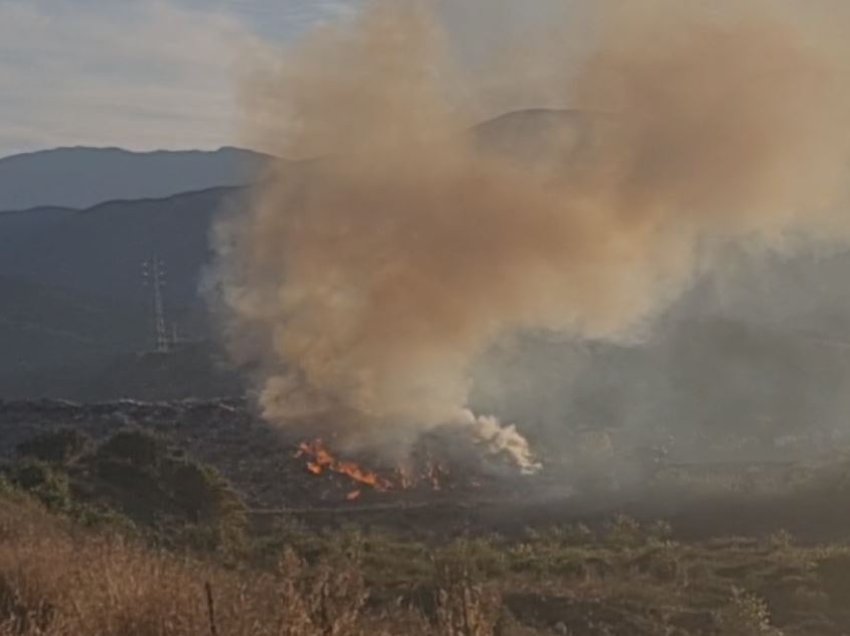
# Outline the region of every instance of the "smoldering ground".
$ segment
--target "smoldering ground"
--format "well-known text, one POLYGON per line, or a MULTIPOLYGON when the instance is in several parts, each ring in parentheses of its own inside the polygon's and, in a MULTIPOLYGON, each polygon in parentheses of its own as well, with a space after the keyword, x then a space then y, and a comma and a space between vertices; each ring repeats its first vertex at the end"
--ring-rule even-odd
MULTIPOLYGON (((534 77, 547 79, 546 96, 582 113, 580 135, 573 124, 553 127, 545 136, 545 150, 530 158, 497 151, 466 131, 476 112, 450 37, 429 3, 372 2, 353 20, 321 27, 278 59, 247 72, 246 117, 249 137, 281 157, 317 159, 296 169, 284 163, 255 191, 250 211, 219 225, 217 239, 226 336, 235 355, 262 361, 262 403, 267 419, 282 423, 322 423, 349 444, 395 446, 423 431, 452 424, 490 430, 489 439, 512 449, 519 462, 533 461, 517 431, 492 434, 492 424, 469 411, 474 365, 490 347, 518 333, 541 332, 573 338, 616 341, 635 337, 699 276, 712 271, 729 246, 758 251, 844 241, 849 221, 840 203, 850 145, 850 94, 844 46, 812 13, 774 3, 641 2, 640 11, 614 3, 600 3, 593 38, 582 55, 551 37, 547 56, 534 56, 534 77)), ((523 76, 515 60, 502 81, 523 76)))

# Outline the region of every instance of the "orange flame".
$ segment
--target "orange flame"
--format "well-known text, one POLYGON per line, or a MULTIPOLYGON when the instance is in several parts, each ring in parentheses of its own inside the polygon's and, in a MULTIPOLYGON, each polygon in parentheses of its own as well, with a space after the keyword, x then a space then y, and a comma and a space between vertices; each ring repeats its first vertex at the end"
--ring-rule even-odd
MULTIPOLYGON (((345 475, 357 482, 382 492, 392 488, 392 483, 372 471, 363 468, 353 462, 339 460, 328 451, 322 439, 318 439, 308 442, 302 442, 299 446, 298 457, 308 457, 307 470, 316 475, 320 475, 327 471, 345 475)), ((354 491, 358 494, 350 493, 349 500, 359 497, 359 491, 354 491)))
MULTIPOLYGON (((452 483, 447 479, 451 474, 446 465, 428 458, 421 462, 419 467, 415 468, 409 464, 399 466, 389 475, 385 477, 354 462, 342 460, 333 455, 321 438, 300 443, 296 456, 307 459, 306 470, 316 476, 329 472, 344 475, 360 485, 369 487, 378 492, 399 491, 417 488, 424 486, 433 491, 452 490, 452 483)), ((362 497, 362 489, 358 488, 346 494, 346 500, 354 501, 362 497)), ((473 487, 480 487, 477 482, 473 487)))

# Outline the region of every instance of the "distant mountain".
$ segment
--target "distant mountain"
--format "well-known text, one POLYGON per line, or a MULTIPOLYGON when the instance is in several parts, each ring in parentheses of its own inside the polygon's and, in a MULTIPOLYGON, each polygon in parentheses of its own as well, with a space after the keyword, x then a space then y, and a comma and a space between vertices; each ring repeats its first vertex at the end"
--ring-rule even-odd
POLYGON ((0 372, 23 373, 60 361, 70 364, 109 353, 143 348, 147 345, 149 316, 145 305, 130 302, 118 303, 107 299, 53 286, 39 284, 0 275, 0 349, 3 353, 0 372))
MULTIPOLYGON (((157 376, 150 376, 159 366, 141 363, 138 354, 153 349, 153 310, 151 290, 143 285, 142 262, 155 254, 166 264, 164 297, 169 329, 174 324, 182 337, 202 342, 211 336, 205 304, 198 290, 202 269, 210 261, 209 234, 213 216, 228 205, 239 205, 241 188, 217 188, 160 199, 110 202, 82 211, 63 208, 39 208, 0 215, 0 395, 17 396, 87 397, 96 395, 93 388, 102 384, 102 378, 113 378, 112 391, 97 395, 120 398, 123 380, 129 396, 157 385, 157 376), (126 373, 115 373, 122 359, 129 365, 126 373)), ((172 378, 169 390, 190 389, 190 385, 172 378)), ((209 381, 218 376, 210 369, 209 381)))
POLYGON ((29 397, 73 395, 70 390, 77 387, 81 376, 89 373, 89 369, 102 367, 119 352, 150 348, 147 307, 131 303, 120 303, 77 292, 0 275, 0 395, 29 397))
POLYGON ((196 341, 181 343, 174 352, 164 355, 153 352, 153 311, 150 299, 111 299, 71 290, 0 276, 0 396, 22 398, 58 397, 68 399, 95 401, 127 397, 157 399, 168 397, 210 397, 240 393, 244 388, 238 375, 221 362, 221 353, 205 336, 207 329, 196 302, 194 307, 170 304, 169 321, 180 326, 181 335, 193 335, 196 341))
POLYGON ((258 180, 270 160, 269 156, 238 148, 224 148, 214 151, 173 151, 133 152, 116 148, 93 148, 78 147, 56 149, 16 155, 0 159, 0 210, 19 210, 37 207, 54 206, 73 208, 86 208, 108 201, 167 197, 183 192, 226 186, 242 186, 258 180))
POLYGON ((474 126, 470 131, 478 148, 512 158, 524 163, 546 161, 571 161, 588 144, 598 126, 608 119, 603 115, 574 110, 528 109, 508 113, 474 126))

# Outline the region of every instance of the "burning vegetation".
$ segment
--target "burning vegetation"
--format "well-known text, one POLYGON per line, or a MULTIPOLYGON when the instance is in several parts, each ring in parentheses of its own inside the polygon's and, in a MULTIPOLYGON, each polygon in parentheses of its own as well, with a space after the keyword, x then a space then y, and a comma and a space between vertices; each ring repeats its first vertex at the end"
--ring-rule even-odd
POLYGON ((340 457, 323 438, 300 442, 295 458, 304 461, 304 469, 308 474, 318 477, 333 476, 341 489, 345 491, 344 499, 349 502, 363 499, 365 493, 384 495, 427 495, 439 493, 480 493, 485 484, 492 487, 499 483, 506 483, 529 478, 514 467, 505 463, 501 457, 489 457, 478 447, 471 447, 458 453, 458 440, 438 435, 423 438, 406 460, 392 466, 380 465, 369 469, 366 464, 374 458, 364 458, 359 461, 340 457))
MULTIPOLYGON (((386 492, 394 486, 390 481, 354 462, 340 460, 329 451, 322 439, 317 439, 307 442, 302 442, 295 457, 303 457, 307 460, 306 469, 314 475, 322 475, 327 471, 348 477, 357 486, 368 487, 379 492, 386 492)), ((360 498, 361 491, 357 489, 350 492, 347 496, 348 501, 360 498)))

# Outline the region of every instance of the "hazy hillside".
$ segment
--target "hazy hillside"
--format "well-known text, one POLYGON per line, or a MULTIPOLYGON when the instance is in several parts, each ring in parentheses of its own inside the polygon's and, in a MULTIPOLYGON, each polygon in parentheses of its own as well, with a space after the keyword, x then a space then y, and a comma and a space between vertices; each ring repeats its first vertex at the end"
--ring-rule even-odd
POLYGON ((569 110, 530 109, 511 112, 484 122, 472 128, 471 132, 479 147, 489 151, 509 155, 523 161, 533 161, 567 159, 569 158, 556 156, 566 148, 574 153, 587 138, 599 117, 581 111, 569 110))
POLYGON ((153 315, 151 289, 143 284, 142 262, 155 253, 166 265, 164 296, 167 320, 176 326, 181 336, 194 341, 209 339, 210 331, 206 307, 198 291, 200 273, 210 257, 208 235, 212 217, 231 201, 238 200, 239 189, 221 188, 155 200, 110 202, 84 211, 46 207, 17 213, 0 213, 0 352, 0 397, 59 397, 83 399, 102 399, 126 396, 164 396, 207 395, 205 383, 214 388, 214 394, 224 393, 229 377, 216 371, 210 348, 193 348, 162 361, 140 355, 153 348, 153 315))
POLYGON ((83 211, 49 209, 38 209, 12 214, 0 214, 0 272, 7 276, 127 302, 138 302, 150 296, 143 286, 142 262, 155 254, 165 262, 167 280, 166 303, 191 304, 197 296, 199 270, 210 258, 209 233, 212 218, 226 205, 238 205, 239 188, 217 188, 160 199, 109 202, 83 211))
POLYGON ((160 198, 184 192, 222 186, 238 186, 257 181, 270 158, 254 152, 235 148, 223 148, 216 151, 162 151, 138 153, 116 148, 89 148, 79 147, 49 150, 17 155, 0 159, 0 210, 17 210, 43 206, 82 208, 117 199, 160 198))
POLYGON ((52 286, 42 285, 0 275, 0 297, 3 301, 0 311, 0 349, 3 353, 1 367, 6 373, 23 373, 61 361, 68 365, 107 353, 145 346, 147 321, 146 306, 130 302, 118 303, 107 299, 52 286))

